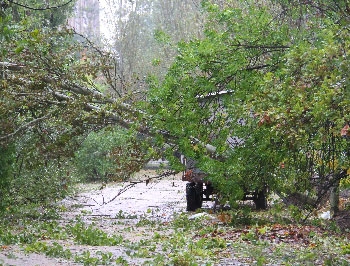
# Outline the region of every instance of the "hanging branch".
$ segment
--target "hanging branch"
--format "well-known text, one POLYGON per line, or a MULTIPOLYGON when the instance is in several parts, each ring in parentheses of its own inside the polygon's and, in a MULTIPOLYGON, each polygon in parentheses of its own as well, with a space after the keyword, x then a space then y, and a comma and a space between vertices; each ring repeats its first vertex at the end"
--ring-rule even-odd
POLYGON ((18 128, 13 132, 3 136, 0 136, 0 141, 3 140, 10 138, 14 136, 20 132, 21 132, 38 123, 48 118, 52 115, 52 112, 49 113, 42 117, 37 118, 23 125, 18 128))
POLYGON ((8 0, 9 3, 22 7, 26 9, 38 11, 43 11, 53 9, 58 9, 63 7, 71 3, 72 2, 74 1, 72 0, 70 0, 65 3, 62 4, 57 6, 51 6, 50 8, 50 6, 43 8, 36 8, 32 7, 22 4, 19 3, 12 0, 8 0))

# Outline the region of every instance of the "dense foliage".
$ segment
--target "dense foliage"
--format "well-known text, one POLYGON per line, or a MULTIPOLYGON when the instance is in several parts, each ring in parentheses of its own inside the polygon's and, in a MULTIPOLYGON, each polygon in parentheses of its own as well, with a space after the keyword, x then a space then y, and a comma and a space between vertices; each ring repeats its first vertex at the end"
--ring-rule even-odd
POLYGON ((273 8, 266 4, 259 5, 249 1, 224 9, 207 1, 203 3, 210 16, 203 39, 180 44, 178 57, 170 69, 163 83, 154 82, 149 104, 153 111, 154 127, 161 129, 166 128, 170 134, 177 138, 176 147, 181 153, 197 160, 197 166, 207 173, 209 179, 232 199, 239 199, 245 189, 262 189, 266 185, 275 192, 286 193, 309 191, 315 189, 316 196, 324 196, 331 186, 336 186, 340 178, 345 178, 349 167, 349 142, 341 134, 341 129, 349 123, 349 43, 348 14, 343 12, 341 4, 296 6, 295 8, 277 5, 273 8), (215 154, 209 153, 204 144, 210 144, 216 147, 215 154))
MULTIPOLYGON (((50 8, 45 1, 23 1, 20 5, 13 3, 2 4, 0 20, 1 35, 0 62, 1 66, 0 105, 1 142, 2 146, 7 152, 1 153, 1 160, 11 161, 11 171, 7 173, 2 172, 1 176, 2 184, 6 181, 6 186, 1 187, 1 202, 9 209, 17 205, 49 201, 64 196, 72 178, 68 173, 75 172, 69 170, 69 158, 72 154, 72 148, 76 147, 78 143, 73 138, 80 131, 64 122, 69 121, 69 116, 61 117, 63 106, 55 105, 52 96, 53 90, 61 85, 58 77, 69 73, 63 67, 73 60, 74 54, 68 52, 72 43, 72 39, 63 28, 59 28, 62 22, 65 22, 74 2, 66 5, 67 1, 56 1, 55 6, 63 4, 62 8, 50 8), (68 61, 65 56, 73 55, 68 61)), ((6 168, 6 164, 2 162, 0 166, 6 168)), ((74 75, 78 75, 77 71, 74 75)))

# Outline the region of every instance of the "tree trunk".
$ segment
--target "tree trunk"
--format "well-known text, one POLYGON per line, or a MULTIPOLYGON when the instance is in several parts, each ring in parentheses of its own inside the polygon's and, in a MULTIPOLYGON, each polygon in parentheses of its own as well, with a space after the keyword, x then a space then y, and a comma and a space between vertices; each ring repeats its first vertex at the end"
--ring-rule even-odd
POLYGON ((339 189, 340 179, 338 178, 337 177, 333 185, 330 189, 330 212, 331 218, 332 218, 337 215, 337 214, 339 211, 339 189))

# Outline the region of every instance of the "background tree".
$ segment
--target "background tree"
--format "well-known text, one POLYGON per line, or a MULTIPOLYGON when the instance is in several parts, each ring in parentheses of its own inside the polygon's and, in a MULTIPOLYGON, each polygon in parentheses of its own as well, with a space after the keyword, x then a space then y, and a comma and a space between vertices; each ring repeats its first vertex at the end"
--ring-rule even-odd
POLYGON ((112 18, 109 24, 112 25, 112 34, 110 48, 114 55, 114 63, 113 61, 114 72, 109 79, 113 82, 114 89, 114 93, 122 95, 130 94, 141 99, 147 89, 146 81, 146 77, 151 74, 157 76, 164 76, 176 53, 176 43, 181 40, 187 40, 201 33, 201 21, 199 1, 179 1, 175 0, 165 1, 150 0, 124 1, 119 1, 109 0, 107 3, 109 10, 108 17, 112 18))
POLYGON ((37 0, 13 1, 9 0, 7 1, 3 1, 3 7, 7 9, 10 8, 13 19, 18 22, 26 18, 30 18, 30 24, 34 27, 44 27, 55 28, 65 23, 69 14, 71 14, 76 0, 60 0, 56 1, 44 0, 37 0))

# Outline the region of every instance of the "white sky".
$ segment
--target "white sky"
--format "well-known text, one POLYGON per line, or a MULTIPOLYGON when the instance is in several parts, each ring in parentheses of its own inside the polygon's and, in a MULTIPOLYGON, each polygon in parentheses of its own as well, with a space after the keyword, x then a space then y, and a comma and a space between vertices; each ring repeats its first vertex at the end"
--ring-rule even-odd
POLYGON ((100 31, 103 37, 104 38, 109 41, 112 38, 113 26, 111 22, 111 7, 107 4, 108 2, 108 0, 99 0, 100 8, 100 31))
POLYGON ((113 35, 113 31, 115 30, 115 22, 114 17, 117 13, 117 10, 121 3, 123 8, 130 11, 133 10, 135 2, 123 0, 120 3, 120 0, 99 0, 100 8, 100 31, 103 36, 107 39, 109 39, 109 43, 111 43, 111 39, 113 35))

